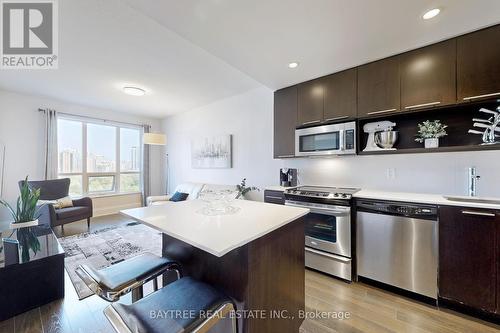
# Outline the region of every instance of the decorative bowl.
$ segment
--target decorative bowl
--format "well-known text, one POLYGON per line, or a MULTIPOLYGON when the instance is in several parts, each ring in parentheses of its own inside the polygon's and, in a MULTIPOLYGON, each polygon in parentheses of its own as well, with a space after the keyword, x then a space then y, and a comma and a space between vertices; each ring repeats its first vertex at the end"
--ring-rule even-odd
POLYGON ((236 194, 234 191, 226 189, 219 190, 213 190, 205 191, 201 193, 199 198, 206 203, 206 206, 198 212, 209 216, 232 214, 239 210, 239 209, 230 205, 236 199, 236 194))

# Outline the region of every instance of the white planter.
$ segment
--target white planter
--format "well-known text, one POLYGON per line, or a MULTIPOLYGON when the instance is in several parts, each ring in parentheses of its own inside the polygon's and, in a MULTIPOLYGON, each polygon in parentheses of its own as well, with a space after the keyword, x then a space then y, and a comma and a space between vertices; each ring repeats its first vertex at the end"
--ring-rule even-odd
POLYGON ((425 139, 424 144, 425 144, 425 148, 438 148, 439 146, 439 138, 427 138, 429 139, 425 139))
POLYGON ((20 223, 11 223, 10 225, 10 229, 15 229, 29 227, 35 226, 39 225, 39 220, 37 219, 32 221, 20 223))

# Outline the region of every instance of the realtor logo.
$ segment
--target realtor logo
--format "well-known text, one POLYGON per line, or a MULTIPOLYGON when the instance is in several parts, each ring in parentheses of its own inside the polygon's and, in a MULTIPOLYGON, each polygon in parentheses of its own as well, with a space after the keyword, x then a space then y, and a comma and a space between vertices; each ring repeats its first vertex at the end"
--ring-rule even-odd
POLYGON ((57 5, 56 0, 31 0, 30 2, 15 0, 1 0, 1 15, 2 20, 1 29, 1 69, 56 69, 58 64, 57 5))

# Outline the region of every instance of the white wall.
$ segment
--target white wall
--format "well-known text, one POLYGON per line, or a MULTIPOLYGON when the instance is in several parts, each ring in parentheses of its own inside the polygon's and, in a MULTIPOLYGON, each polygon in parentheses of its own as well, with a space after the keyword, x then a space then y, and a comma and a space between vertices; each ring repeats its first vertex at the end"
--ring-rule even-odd
MULTIPOLYGON (((30 179, 43 179, 43 159, 44 137, 43 114, 36 111, 40 108, 48 107, 66 113, 137 124, 150 124, 155 132, 160 130, 161 123, 158 119, 143 118, 107 110, 84 107, 70 104, 51 99, 9 92, 0 90, 0 142, 6 145, 4 185, 2 197, 11 202, 17 198, 19 191, 17 185, 17 181, 29 175, 30 179)), ((161 150, 152 149, 151 160, 151 168, 152 181, 152 194, 160 194, 162 189, 158 181, 161 177, 161 150)), ((137 206, 139 201, 137 195, 121 196, 113 200, 114 207, 137 206)), ((111 199, 107 198, 101 203, 97 198, 95 204, 97 214, 109 213, 109 203, 111 199)), ((5 209, 0 208, 0 221, 8 219, 5 209)))
POLYGON ((220 101, 185 113, 166 118, 163 122, 163 128, 167 136, 167 147, 170 158, 170 169, 171 191, 179 182, 188 181, 233 184, 237 184, 242 177, 247 177, 250 184, 258 186, 278 185, 278 170, 282 167, 294 167, 299 169, 299 179, 302 184, 316 184, 336 186, 355 186, 368 189, 462 195, 466 194, 467 170, 468 166, 476 166, 481 179, 478 184, 478 195, 500 197, 500 151, 390 155, 376 156, 359 156, 324 158, 308 158, 281 160, 273 160, 272 155, 273 129, 273 92, 266 88, 259 88, 247 93, 220 101), (224 170, 199 170, 191 168, 190 155, 190 139, 199 136, 224 133, 233 135, 233 168, 224 170), (394 169, 395 178, 387 177, 387 169, 394 169))
POLYGON ((170 173, 170 187, 171 191, 179 182, 187 181, 204 182, 226 184, 237 184, 246 176, 248 185, 263 186, 275 183, 279 175, 278 171, 282 162, 272 159, 272 130, 273 116, 272 112, 273 98, 272 92, 266 88, 259 88, 246 93, 220 101, 200 108, 165 119, 163 123, 165 132, 167 136, 167 150, 169 155, 170 173), (232 134, 233 150, 233 167, 229 169, 191 169, 191 151, 190 142, 192 138, 219 134, 232 134))

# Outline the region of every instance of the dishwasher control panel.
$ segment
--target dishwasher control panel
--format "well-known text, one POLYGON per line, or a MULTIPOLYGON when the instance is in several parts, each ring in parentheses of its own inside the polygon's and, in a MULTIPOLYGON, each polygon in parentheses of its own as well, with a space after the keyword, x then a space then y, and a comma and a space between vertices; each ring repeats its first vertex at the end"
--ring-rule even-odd
POLYGON ((427 205, 422 205, 411 203, 393 202, 379 201, 363 200, 359 200, 356 206, 359 211, 396 215, 408 217, 429 218, 435 218, 437 215, 437 206, 427 205))

